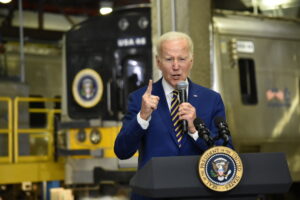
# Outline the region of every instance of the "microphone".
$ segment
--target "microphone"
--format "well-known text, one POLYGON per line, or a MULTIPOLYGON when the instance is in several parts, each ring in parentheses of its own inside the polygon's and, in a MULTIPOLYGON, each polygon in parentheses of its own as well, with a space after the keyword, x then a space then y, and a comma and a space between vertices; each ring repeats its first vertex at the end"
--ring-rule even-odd
POLYGON ((225 120, 221 117, 216 117, 214 121, 215 123, 215 124, 219 130, 219 135, 218 139, 223 139, 223 145, 226 146, 229 141, 230 132, 228 128, 228 126, 225 120))
POLYGON ((198 132, 199 136, 200 137, 206 142, 209 147, 213 146, 214 145, 214 141, 213 140, 210 136, 210 132, 208 128, 207 128, 205 124, 200 118, 196 118, 193 123, 196 128, 198 132))
MULTIPOLYGON (((187 95, 186 91, 188 84, 184 81, 180 81, 182 82, 177 83, 176 87, 179 92, 179 99, 180 103, 187 102, 187 95)), ((182 120, 182 125, 183 131, 185 134, 188 130, 188 125, 186 120, 182 120)))

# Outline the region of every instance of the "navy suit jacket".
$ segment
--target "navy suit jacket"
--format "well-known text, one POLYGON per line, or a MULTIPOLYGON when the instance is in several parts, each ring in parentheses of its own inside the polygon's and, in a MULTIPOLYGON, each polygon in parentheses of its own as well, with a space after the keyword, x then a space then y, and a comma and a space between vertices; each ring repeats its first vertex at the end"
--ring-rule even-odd
MULTIPOLYGON (((196 141, 187 134, 184 134, 181 144, 183 145, 179 148, 176 138, 175 133, 171 119, 169 110, 162 85, 162 79, 153 84, 152 94, 160 97, 157 109, 153 111, 149 125, 149 127, 145 130, 137 123, 137 114, 140 112, 141 108, 142 97, 145 92, 147 87, 144 87, 130 94, 128 104, 128 110, 124 118, 121 130, 116 139, 114 149, 117 156, 121 159, 128 159, 138 150, 139 153, 138 164, 139 169, 145 165, 152 157, 173 156, 200 155, 209 148, 208 147, 204 140, 199 137, 196 141)), ((218 133, 216 126, 214 124, 214 118, 218 116, 225 118, 225 111, 223 102, 220 95, 214 91, 196 84, 189 80, 189 87, 188 102, 195 107, 197 116, 203 120, 210 131, 212 137, 216 137, 218 133)), ((221 140, 216 141, 216 145, 222 145, 223 141, 221 140)), ((227 146, 232 147, 231 138, 227 146)), ((148 199, 146 198, 140 197, 135 199, 148 199)))

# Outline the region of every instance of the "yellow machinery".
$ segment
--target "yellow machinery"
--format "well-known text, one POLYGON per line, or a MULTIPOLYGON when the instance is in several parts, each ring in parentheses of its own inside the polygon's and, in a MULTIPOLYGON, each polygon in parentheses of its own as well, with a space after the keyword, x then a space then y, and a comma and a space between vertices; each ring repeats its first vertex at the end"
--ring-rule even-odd
POLYGON ((54 115, 61 113, 60 109, 48 108, 30 108, 29 104, 33 102, 40 102, 46 104, 53 104, 61 101, 59 99, 39 98, 18 97, 14 98, 6 97, 0 97, 0 108, 1 112, 0 135, 1 148, 0 155, 0 184, 12 184, 26 182, 38 182, 56 180, 63 180, 64 176, 64 161, 61 159, 55 162, 54 155, 54 115), (28 123, 24 123, 23 118, 28 119, 30 115, 36 113, 43 114, 46 118, 45 127, 34 128, 30 127, 28 123))
MULTIPOLYGON (((76 126, 70 125, 74 128, 67 128, 63 125, 59 127, 59 131, 56 130, 55 123, 55 118, 60 118, 62 110, 55 108, 55 104, 60 103, 60 99, 53 98, 5 97, 0 97, 0 143, 1 147, 0 154, 0 185, 16 184, 39 183, 51 181, 63 181, 67 185, 83 184, 87 185, 91 184, 96 185, 106 181, 109 176, 111 181, 125 181, 122 179, 118 179, 118 175, 126 173, 126 182, 131 177, 135 170, 132 164, 128 165, 128 161, 122 162, 117 159, 113 149, 115 139, 119 131, 120 127, 119 122, 115 122, 111 125, 92 126, 84 127, 85 124, 81 124, 76 122, 76 126), (41 127, 31 127, 32 115, 40 119, 45 117, 45 124, 41 127), (29 105, 33 103, 40 103, 45 104, 45 108, 33 108, 29 105), (102 177, 104 170, 106 179, 102 177)), ((136 155, 134 159, 133 163, 136 163, 136 155)))
MULTIPOLYGON (((114 144, 114 141, 118 132, 120 128, 116 126, 116 127, 91 128, 77 129, 70 129, 69 134, 69 138, 70 145, 69 143, 69 148, 75 150, 81 150, 88 149, 92 151, 96 151, 97 149, 101 149, 100 156, 107 158, 116 158, 116 154, 115 156, 113 148, 114 144)), ((91 156, 86 156, 82 155, 84 156, 74 156, 74 158, 88 158, 91 156)))
POLYGON ((65 185, 97 185, 108 181, 112 183, 117 182, 128 182, 135 171, 137 160, 137 154, 131 159, 124 161, 119 160, 114 153, 114 142, 120 128, 120 122, 111 122, 108 124, 99 126, 91 125, 89 121, 83 122, 78 122, 74 123, 73 121, 69 123, 65 122, 61 124, 59 133, 59 140, 58 155, 66 157, 65 170, 66 170, 65 179, 65 185))

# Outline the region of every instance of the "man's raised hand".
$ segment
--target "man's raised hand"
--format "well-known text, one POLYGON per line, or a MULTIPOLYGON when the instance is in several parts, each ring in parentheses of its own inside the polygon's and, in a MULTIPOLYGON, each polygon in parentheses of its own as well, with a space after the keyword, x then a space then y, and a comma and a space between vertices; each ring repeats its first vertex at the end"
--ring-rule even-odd
POLYGON ((152 80, 149 80, 148 86, 143 96, 142 97, 142 102, 140 115, 142 119, 147 120, 155 109, 157 109, 157 106, 159 101, 159 97, 151 94, 152 92, 152 80))

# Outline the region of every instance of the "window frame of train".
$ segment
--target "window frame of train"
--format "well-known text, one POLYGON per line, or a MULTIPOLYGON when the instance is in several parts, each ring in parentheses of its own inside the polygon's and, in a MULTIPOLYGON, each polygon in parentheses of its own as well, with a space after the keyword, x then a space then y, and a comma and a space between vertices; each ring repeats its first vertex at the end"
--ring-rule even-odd
POLYGON ((251 58, 238 58, 238 59, 239 78, 241 97, 242 103, 246 105, 254 105, 258 104, 257 88, 256 83, 255 63, 253 59, 251 58))

